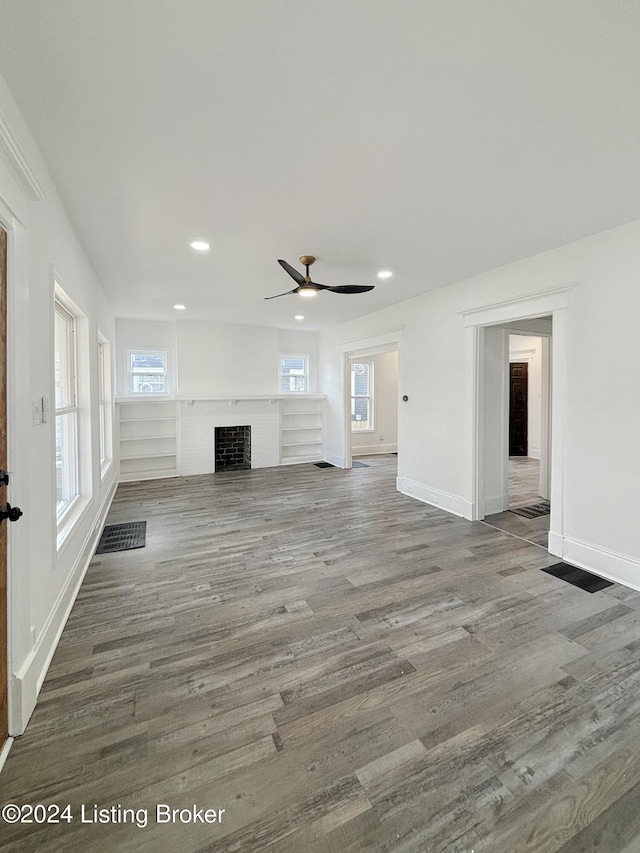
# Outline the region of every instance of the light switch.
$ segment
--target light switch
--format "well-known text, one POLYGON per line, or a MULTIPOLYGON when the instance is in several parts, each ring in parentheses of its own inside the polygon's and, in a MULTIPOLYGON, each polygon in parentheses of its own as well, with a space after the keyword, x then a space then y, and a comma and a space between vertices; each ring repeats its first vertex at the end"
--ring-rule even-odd
POLYGON ((48 423, 50 415, 49 400, 49 395, 43 395, 41 401, 42 419, 42 423, 48 423))
POLYGON ((36 426, 42 424, 42 404, 41 400, 33 400, 33 425, 36 426))

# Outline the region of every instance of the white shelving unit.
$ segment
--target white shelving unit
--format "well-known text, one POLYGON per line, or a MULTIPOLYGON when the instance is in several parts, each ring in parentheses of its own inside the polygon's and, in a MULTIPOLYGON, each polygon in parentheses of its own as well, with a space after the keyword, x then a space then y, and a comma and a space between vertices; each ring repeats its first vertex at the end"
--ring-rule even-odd
POLYGON ((316 398, 298 398, 293 396, 280 401, 280 434, 281 438, 280 457, 282 465, 322 461, 324 457, 324 415, 323 400, 316 398))
POLYGON ((119 401, 120 453, 120 482, 178 476, 177 413, 176 401, 154 398, 128 401, 119 401))

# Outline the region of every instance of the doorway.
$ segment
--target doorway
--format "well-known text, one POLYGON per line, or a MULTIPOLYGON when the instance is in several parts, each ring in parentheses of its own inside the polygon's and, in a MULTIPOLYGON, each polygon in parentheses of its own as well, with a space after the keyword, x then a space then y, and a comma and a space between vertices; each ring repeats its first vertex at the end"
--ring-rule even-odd
POLYGON ((349 360, 350 407, 348 412, 351 443, 351 456, 366 464, 368 457, 385 454, 397 454, 398 448, 398 352, 396 348, 386 352, 366 355, 362 354, 349 360))
MULTIPOLYGON (((549 378, 549 399, 544 401, 547 408, 544 418, 549 427, 543 433, 542 439, 549 465, 541 466, 541 494, 548 494, 551 504, 549 528, 545 543, 549 553, 562 558, 564 549, 564 434, 566 377, 565 366, 569 343, 570 298, 573 285, 569 284, 541 291, 527 293, 479 307, 473 307, 461 312, 466 332, 466 341, 470 374, 468 405, 472 435, 472 455, 470 460, 471 502, 468 515, 471 520, 483 520, 488 513, 487 502, 487 485, 485 481, 487 448, 487 432, 485 418, 487 387, 491 385, 487 376, 485 337, 494 326, 521 325, 533 318, 550 317, 553 334, 546 337, 545 354, 549 378)), ((507 372, 505 368, 505 396, 507 387, 507 372)), ((502 506, 492 511, 501 512, 502 506)))
POLYGON ((368 456, 387 456, 397 462, 399 447, 399 393, 401 369, 401 331, 383 343, 377 344, 375 338, 370 340, 369 346, 353 347, 345 346, 343 350, 343 360, 345 399, 344 422, 345 445, 344 468, 353 467, 353 457, 365 457, 362 461, 366 465, 368 456))
POLYGON ((529 379, 527 362, 510 362, 509 393, 509 446, 508 453, 509 457, 528 457, 528 416, 529 410, 528 391, 529 379))

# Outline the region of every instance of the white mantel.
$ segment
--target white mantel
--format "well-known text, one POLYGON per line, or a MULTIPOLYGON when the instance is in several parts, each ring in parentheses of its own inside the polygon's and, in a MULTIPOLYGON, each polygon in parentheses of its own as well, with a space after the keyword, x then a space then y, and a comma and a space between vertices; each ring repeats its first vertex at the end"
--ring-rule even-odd
POLYGON ((306 401, 324 401, 324 395, 314 394, 281 395, 264 395, 229 397, 191 398, 181 399, 179 407, 180 439, 180 468, 182 475, 209 473, 214 471, 214 439, 216 427, 247 425, 251 427, 251 468, 277 467, 282 463, 281 444, 282 427, 281 418, 281 408, 295 400, 303 407, 306 401))

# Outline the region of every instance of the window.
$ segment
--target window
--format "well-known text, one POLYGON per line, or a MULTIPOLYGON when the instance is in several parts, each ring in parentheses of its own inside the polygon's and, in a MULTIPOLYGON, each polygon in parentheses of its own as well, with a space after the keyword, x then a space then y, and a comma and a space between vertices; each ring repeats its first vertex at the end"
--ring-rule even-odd
POLYGON ((100 444, 100 459, 101 473, 104 475, 112 459, 112 417, 111 394, 111 378, 110 345, 107 339, 98 333, 98 342, 99 414, 100 444))
POLYGON ((130 394, 168 394, 167 361, 167 351, 155 350, 129 350, 128 355, 128 390, 130 394))
POLYGON ((76 320, 56 298, 55 307, 55 329, 54 333, 55 347, 55 454, 56 476, 56 509, 58 521, 64 516, 79 495, 78 422, 76 320))
POLYGON ((280 392, 295 392, 302 393, 308 391, 308 364, 309 360, 307 355, 282 355, 280 358, 280 392))
POLYGON ((351 366, 351 423, 352 431, 373 431, 373 362, 353 362, 351 366))

